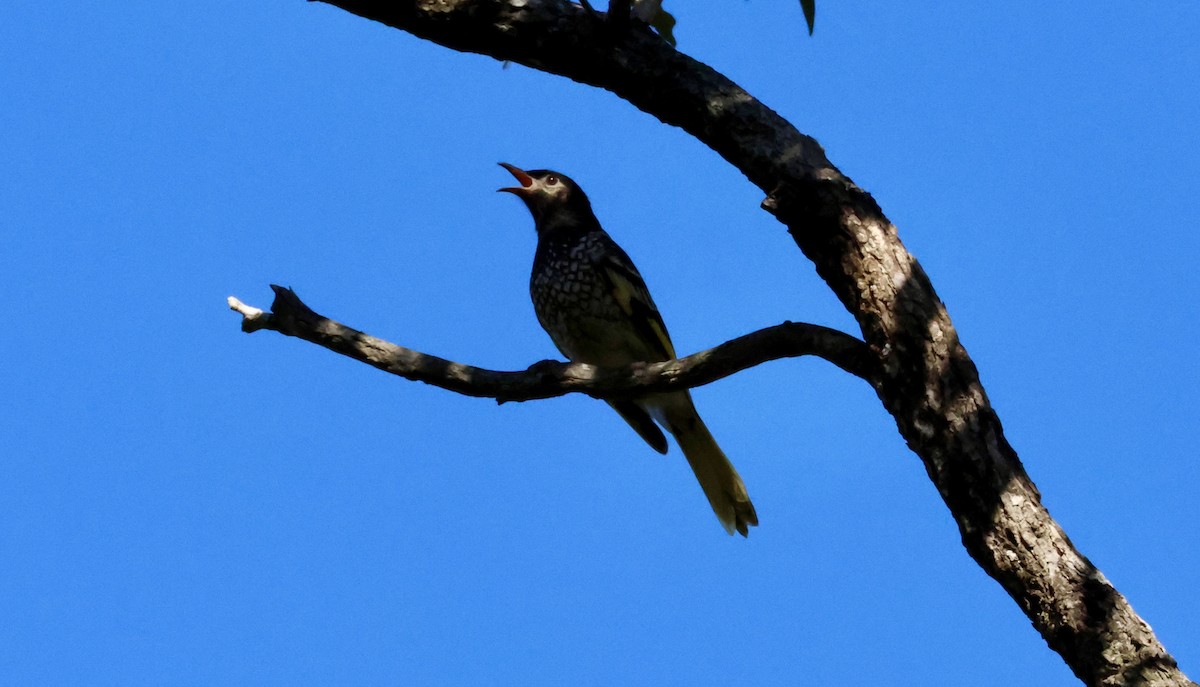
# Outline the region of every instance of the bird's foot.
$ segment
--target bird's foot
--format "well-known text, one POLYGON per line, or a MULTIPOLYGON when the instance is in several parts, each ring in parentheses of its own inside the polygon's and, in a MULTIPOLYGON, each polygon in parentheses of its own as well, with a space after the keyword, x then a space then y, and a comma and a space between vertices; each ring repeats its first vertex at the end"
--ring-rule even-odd
POLYGON ((532 364, 527 368, 526 372, 543 378, 552 376, 563 364, 562 362, 550 359, 544 359, 532 364))

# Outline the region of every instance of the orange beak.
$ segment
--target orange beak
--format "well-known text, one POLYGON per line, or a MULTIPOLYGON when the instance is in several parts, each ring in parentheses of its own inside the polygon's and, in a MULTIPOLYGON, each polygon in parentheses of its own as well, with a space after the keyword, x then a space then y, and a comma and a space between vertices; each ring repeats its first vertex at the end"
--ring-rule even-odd
POLYGON ((498 189, 499 192, 507 192, 512 193, 521 197, 528 195, 533 184, 533 179, 523 170, 513 165, 502 162, 498 164, 507 170, 522 185, 519 187, 506 187, 498 189))

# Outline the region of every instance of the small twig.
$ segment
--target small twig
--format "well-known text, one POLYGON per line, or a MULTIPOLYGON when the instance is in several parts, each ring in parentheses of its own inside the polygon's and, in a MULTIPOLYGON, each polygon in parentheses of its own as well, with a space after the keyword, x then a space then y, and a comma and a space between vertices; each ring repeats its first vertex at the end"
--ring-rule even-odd
POLYGON ((231 297, 227 300, 231 309, 243 315, 242 330, 248 332, 269 329, 314 343, 392 374, 470 396, 495 398, 500 402, 547 398, 581 392, 597 398, 620 398, 661 391, 685 389, 707 384, 764 362, 781 358, 813 355, 826 359, 849 373, 870 381, 875 379, 873 359, 865 344, 850 335, 818 325, 789 322, 753 332, 715 347, 677 360, 617 368, 603 368, 587 364, 542 361, 523 371, 496 371, 458 363, 392 344, 319 315, 302 302, 290 288, 271 285, 276 295, 270 314, 231 297))
POLYGON ((227 300, 230 309, 238 312, 243 315, 242 327, 243 332, 251 333, 266 328, 271 328, 270 323, 271 315, 260 309, 245 304, 235 297, 230 296, 227 300))

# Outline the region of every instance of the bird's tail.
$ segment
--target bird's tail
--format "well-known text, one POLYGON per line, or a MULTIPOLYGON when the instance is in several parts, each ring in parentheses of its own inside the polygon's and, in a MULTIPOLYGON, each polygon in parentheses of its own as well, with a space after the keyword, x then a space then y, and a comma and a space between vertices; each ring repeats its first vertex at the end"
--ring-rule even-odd
POLYGON ((748 536, 748 527, 758 525, 757 515, 741 477, 721 449, 696 411, 688 396, 674 398, 663 408, 667 427, 677 440, 719 521, 730 535, 736 530, 744 536, 748 536))

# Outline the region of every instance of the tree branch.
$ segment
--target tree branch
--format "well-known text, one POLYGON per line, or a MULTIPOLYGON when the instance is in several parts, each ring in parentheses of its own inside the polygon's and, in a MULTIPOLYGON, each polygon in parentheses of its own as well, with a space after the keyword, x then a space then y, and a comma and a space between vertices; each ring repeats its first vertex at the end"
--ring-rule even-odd
POLYGON ((664 362, 609 369, 586 364, 543 361, 524 371, 496 371, 457 363, 392 344, 319 315, 306 306, 291 289, 274 285, 275 298, 269 313, 229 297, 229 307, 243 315, 242 331, 271 330, 308 341, 405 379, 422 382, 469 396, 496 398, 499 402, 535 400, 578 392, 604 399, 628 397, 654 392, 685 389, 707 384, 770 360, 807 355, 822 357, 849 373, 870 381, 874 378, 872 356, 860 340, 838 331, 817 325, 790 322, 763 329, 683 358, 664 362))
POLYGON ((638 21, 617 33, 599 16, 562 0, 323 0, 329 4, 460 51, 491 55, 608 90, 667 124, 680 127, 721 155, 768 195, 762 206, 786 225, 795 242, 857 322, 879 369, 875 389, 909 447, 918 455, 958 525, 963 544, 974 560, 1010 594, 1049 644, 1083 682, 1092 685, 1185 685, 1190 683, 1144 621, 1071 542, 1049 514, 990 405, 977 373, 928 277, 873 199, 829 162, 820 146, 723 75, 675 50, 638 21))

